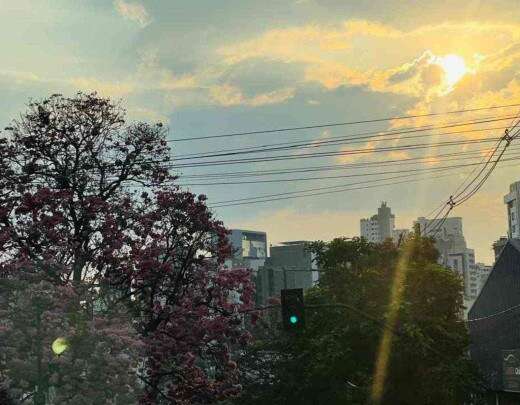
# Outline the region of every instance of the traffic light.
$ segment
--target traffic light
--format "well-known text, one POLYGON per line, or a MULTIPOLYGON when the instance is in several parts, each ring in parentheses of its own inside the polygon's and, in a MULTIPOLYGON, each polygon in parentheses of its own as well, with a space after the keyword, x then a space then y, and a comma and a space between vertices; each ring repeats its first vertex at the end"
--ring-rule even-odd
POLYGON ((300 330, 304 328, 305 320, 303 293, 303 289, 283 289, 281 292, 281 298, 282 320, 284 329, 289 331, 300 330))

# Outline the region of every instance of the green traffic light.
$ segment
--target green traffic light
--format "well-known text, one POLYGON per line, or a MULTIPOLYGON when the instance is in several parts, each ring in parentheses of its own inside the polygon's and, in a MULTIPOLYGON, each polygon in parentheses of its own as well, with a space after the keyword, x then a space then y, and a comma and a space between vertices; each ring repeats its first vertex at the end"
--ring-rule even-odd
POLYGON ((291 324, 296 324, 298 321, 298 317, 294 315, 290 316, 289 320, 291 324))

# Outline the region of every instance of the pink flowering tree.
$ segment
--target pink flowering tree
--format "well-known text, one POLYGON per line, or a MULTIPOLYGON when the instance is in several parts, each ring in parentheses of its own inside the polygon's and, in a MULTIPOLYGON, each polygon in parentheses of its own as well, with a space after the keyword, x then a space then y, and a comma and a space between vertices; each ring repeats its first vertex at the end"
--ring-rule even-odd
POLYGON ((2 322, 0 329, 0 342, 2 349, 0 356, 0 368, 12 398, 21 403, 28 401, 38 404, 54 403, 67 404, 91 404, 94 400, 106 404, 122 404, 136 403, 142 394, 137 374, 131 370, 138 370, 142 343, 122 310, 112 314, 91 314, 84 296, 80 297, 74 287, 63 285, 59 286, 44 280, 10 280, 9 305, 0 311, 2 322))
MULTIPOLYGON (((82 302, 92 315, 84 322, 96 330, 113 330, 130 342, 135 331, 140 342, 138 378, 144 392, 140 399, 141 403, 208 403, 234 395, 241 389, 231 351, 251 339, 243 325, 241 313, 251 308, 253 291, 248 272, 242 269, 223 269, 223 262, 230 253, 226 230, 207 208, 204 196, 196 196, 175 186, 175 176, 170 174, 170 150, 165 139, 167 131, 162 125, 126 124, 124 110, 95 94, 79 94, 71 99, 55 95, 29 105, 28 111, 12 124, 0 138, 0 271, 5 280, 12 281, 27 276, 74 293, 72 301, 82 302), (101 327, 113 321, 114 309, 124 305, 130 316, 126 328, 101 327)), ((12 302, 13 290, 4 292, 4 311, 8 301, 12 302)), ((57 317, 62 307, 49 303, 57 317)), ((2 332, 9 334, 13 324, 7 323, 2 332)), ((117 357, 119 350, 109 350, 108 355, 117 357)), ((33 360, 21 361, 30 368, 33 360)), ((114 390, 118 389, 119 382, 113 380, 114 390)), ((69 326, 63 324, 64 334, 69 326)))

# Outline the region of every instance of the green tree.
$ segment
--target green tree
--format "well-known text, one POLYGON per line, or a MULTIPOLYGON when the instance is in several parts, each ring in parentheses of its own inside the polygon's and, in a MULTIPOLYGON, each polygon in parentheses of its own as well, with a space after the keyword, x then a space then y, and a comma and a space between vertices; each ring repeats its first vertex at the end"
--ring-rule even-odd
POLYGON ((466 355, 468 340, 467 330, 460 317, 463 307, 461 280, 455 273, 437 264, 438 254, 431 239, 414 236, 397 249, 390 241, 378 245, 372 244, 363 239, 336 239, 329 243, 315 242, 309 247, 316 255, 321 272, 319 285, 306 293, 306 329, 301 333, 289 335, 281 331, 278 325, 268 324, 253 348, 243 356, 240 367, 244 370, 245 392, 239 401, 254 404, 363 404, 368 403, 393 404, 461 404, 478 390, 478 377, 466 355))

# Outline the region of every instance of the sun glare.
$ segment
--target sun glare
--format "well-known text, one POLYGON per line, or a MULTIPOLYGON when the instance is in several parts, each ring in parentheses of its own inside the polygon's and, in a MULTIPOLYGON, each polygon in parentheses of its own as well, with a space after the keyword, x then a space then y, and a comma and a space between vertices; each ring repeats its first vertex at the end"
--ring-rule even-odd
POLYGON ((439 57, 437 62, 442 68, 444 70, 446 83, 450 88, 461 79, 468 71, 468 69, 463 58, 457 55, 450 54, 442 57, 439 57))

